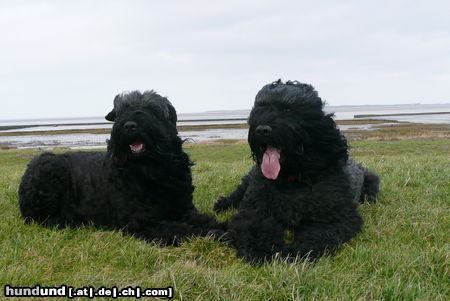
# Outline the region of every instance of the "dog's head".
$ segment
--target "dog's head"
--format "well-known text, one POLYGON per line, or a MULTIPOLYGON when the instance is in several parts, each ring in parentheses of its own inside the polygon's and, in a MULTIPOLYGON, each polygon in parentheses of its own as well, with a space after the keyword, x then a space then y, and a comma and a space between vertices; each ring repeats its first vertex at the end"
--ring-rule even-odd
POLYGON ((303 176, 319 172, 329 166, 346 160, 348 156, 346 139, 342 136, 330 114, 325 114, 323 110, 324 103, 311 85, 289 81, 285 83, 279 80, 263 87, 256 96, 255 103, 248 120, 250 128, 248 138, 254 160, 259 165, 264 176, 273 180, 278 179, 280 175, 291 177, 303 176))
POLYGON ((177 118, 176 111, 167 98, 161 96, 152 90, 142 93, 135 91, 117 95, 114 100, 114 107, 111 112, 106 115, 106 119, 114 122, 111 134, 111 138, 108 142, 108 151, 110 151, 115 159, 121 162, 131 158, 152 158, 156 159, 165 153, 170 153, 175 145, 177 150, 181 147, 181 140, 177 134, 176 124, 177 118))

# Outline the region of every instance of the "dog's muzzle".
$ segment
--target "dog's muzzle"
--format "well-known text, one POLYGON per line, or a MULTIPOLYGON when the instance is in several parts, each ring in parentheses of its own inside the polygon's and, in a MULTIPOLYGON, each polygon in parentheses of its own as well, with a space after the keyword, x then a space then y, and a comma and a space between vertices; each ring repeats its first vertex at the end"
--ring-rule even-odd
POLYGON ((272 127, 268 125, 260 125, 255 128, 255 134, 259 137, 260 143, 263 143, 260 148, 263 153, 261 162, 260 167, 263 174, 266 178, 273 180, 277 179, 281 168, 280 161, 281 152, 279 148, 271 145, 272 143, 269 142, 270 137, 269 137, 272 133, 272 127))
POLYGON ((137 123, 133 121, 127 121, 122 125, 125 135, 132 139, 132 141, 129 145, 130 150, 132 154, 140 154, 142 153, 146 150, 146 146, 144 142, 136 136, 138 127, 137 123))

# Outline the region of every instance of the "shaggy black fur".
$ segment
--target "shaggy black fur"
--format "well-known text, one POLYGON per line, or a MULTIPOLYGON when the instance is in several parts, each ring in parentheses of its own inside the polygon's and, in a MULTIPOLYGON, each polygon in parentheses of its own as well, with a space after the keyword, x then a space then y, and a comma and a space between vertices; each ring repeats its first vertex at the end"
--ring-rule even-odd
POLYGON ((192 201, 193 186, 190 168, 192 164, 188 156, 182 149, 182 141, 178 136, 176 126, 177 116, 175 110, 168 100, 153 91, 142 93, 137 91, 126 94, 117 95, 114 101, 114 108, 105 118, 114 122, 107 152, 71 152, 60 154, 45 153, 33 159, 26 170, 19 188, 20 209, 23 218, 27 221, 33 220, 51 226, 72 226, 88 224, 107 229, 120 229, 147 240, 156 240, 164 244, 176 244, 184 237, 194 235, 204 235, 219 226, 213 218, 198 212, 192 201))
POLYGON ((330 114, 325 114, 323 110, 324 104, 312 86, 296 82, 289 82, 284 83, 279 80, 262 88, 258 93, 248 121, 250 127, 248 138, 252 154, 256 164, 242 180, 241 184, 227 197, 223 197, 216 202, 214 207, 215 211, 221 211, 233 207, 239 210, 229 221, 229 234, 232 244, 236 247, 238 256, 250 261, 270 260, 275 254, 288 258, 309 256, 313 260, 328 252, 333 252, 361 231, 363 222, 357 211, 358 202, 375 201, 379 190, 379 179, 377 175, 348 157, 348 148, 346 140, 341 134, 330 114))

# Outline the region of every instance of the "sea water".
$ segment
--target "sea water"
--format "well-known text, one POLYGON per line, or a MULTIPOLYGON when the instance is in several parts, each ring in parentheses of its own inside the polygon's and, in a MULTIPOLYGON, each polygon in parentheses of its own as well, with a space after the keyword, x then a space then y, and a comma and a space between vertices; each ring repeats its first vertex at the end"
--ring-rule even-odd
MULTIPOLYGON (((0 130, 0 133, 22 132, 22 135, 0 135, 0 146, 23 148, 34 148, 49 149, 58 147, 67 148, 105 148, 109 134, 74 133, 70 134, 27 134, 27 132, 34 132, 38 131, 47 132, 59 130, 76 130, 111 129, 112 123, 107 121, 102 117, 85 117, 81 118, 55 119, 15 120, 0 120, 0 127, 20 127, 0 130)), ((412 105, 372 106, 350 106, 326 107, 325 112, 334 113, 336 120, 352 120, 357 115, 380 115, 368 117, 368 119, 378 119, 387 120, 385 124, 389 124, 389 120, 420 123, 450 124, 450 104, 423 105, 416 104, 412 105), (382 115, 403 114, 434 113, 435 112, 447 112, 446 114, 416 115, 382 116, 382 115)), ((178 114, 178 126, 214 125, 241 124, 246 123, 250 110, 237 110, 235 111, 220 111, 200 113, 178 114)), ((248 129, 237 129, 215 128, 213 129, 179 131, 181 138, 194 142, 223 139, 247 139, 248 129)), ((351 128, 362 129, 370 129, 373 125, 340 125, 341 131, 351 128)))

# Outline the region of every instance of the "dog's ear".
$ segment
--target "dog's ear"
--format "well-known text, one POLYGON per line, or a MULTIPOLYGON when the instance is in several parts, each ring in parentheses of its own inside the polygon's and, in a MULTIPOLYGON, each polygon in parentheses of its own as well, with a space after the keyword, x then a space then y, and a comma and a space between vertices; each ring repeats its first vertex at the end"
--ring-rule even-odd
POLYGON ((106 120, 114 122, 116 118, 117 113, 116 110, 119 104, 121 96, 120 94, 119 94, 115 96, 113 103, 114 107, 105 117, 106 120))
POLYGON ((168 112, 168 120, 176 124, 177 120, 177 114, 175 109, 171 104, 168 100, 167 104, 168 112))
POLYGON ((106 120, 114 122, 116 117, 116 112, 114 108, 112 111, 108 113, 105 117, 106 120))

